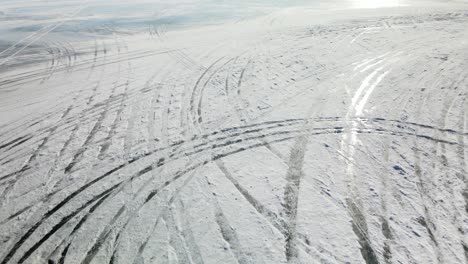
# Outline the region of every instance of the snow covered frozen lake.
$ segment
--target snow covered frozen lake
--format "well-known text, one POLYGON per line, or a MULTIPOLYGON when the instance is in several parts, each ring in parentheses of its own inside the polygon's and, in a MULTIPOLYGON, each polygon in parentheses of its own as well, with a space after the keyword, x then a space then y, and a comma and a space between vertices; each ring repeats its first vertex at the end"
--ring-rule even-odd
POLYGON ((154 0, 28 1, 0 0, 0 264, 27 263, 197 264, 408 263, 468 263, 468 1, 383 0, 289 1, 154 0))

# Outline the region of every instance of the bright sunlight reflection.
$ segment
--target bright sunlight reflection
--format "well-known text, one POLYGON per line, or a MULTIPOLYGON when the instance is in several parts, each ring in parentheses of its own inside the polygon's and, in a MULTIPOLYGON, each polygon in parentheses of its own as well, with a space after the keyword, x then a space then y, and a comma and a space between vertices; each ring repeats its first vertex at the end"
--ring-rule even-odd
POLYGON ((353 7, 358 8, 373 8, 388 7, 399 6, 403 5, 404 0, 352 0, 353 3, 353 7))

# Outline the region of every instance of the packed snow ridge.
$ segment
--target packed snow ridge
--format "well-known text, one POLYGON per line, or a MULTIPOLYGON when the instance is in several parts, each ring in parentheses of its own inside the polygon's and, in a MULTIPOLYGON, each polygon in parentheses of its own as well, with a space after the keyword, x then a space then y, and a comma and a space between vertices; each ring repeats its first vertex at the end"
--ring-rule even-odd
POLYGON ((468 9, 395 9, 315 12, 296 8, 234 23, 171 30, 164 26, 150 26, 144 31, 121 31, 109 28, 109 34, 72 41, 62 38, 47 39, 54 26, 42 29, 21 42, 0 52, 0 263, 190 263, 197 264, 240 263, 467 263, 468 259, 468 127, 468 9))

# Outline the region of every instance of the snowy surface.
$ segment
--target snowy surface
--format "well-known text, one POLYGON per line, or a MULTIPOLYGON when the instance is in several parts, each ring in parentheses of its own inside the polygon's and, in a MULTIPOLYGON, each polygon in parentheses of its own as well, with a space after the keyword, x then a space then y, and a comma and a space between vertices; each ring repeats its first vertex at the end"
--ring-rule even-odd
POLYGON ((468 263, 467 173, 468 101, 468 8, 460 2, 456 4, 429 5, 425 7, 396 6, 382 9, 346 9, 284 8, 258 17, 210 25, 171 29, 164 25, 147 26, 143 29, 108 28, 106 34, 88 32, 87 38, 73 38, 68 35, 53 34, 53 25, 24 37, 20 44, 0 52, 0 263, 214 263, 455 263, 468 263))

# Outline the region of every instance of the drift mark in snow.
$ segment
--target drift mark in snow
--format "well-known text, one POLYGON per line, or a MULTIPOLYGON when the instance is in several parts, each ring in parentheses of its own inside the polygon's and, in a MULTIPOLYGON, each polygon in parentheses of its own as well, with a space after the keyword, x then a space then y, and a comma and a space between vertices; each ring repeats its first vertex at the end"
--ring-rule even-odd
MULTIPOLYGON (((126 35, 117 27, 105 27, 109 39, 93 33, 91 43, 77 43, 62 39, 49 41, 34 48, 51 60, 36 63, 36 58, 26 52, 20 60, 30 59, 28 66, 0 72, 0 120, 6 120, 0 126, 0 263, 338 263, 461 263, 466 262, 466 138, 467 50, 458 40, 467 37, 465 12, 446 14, 377 18, 322 25, 288 27, 289 15, 272 15, 265 20, 244 21, 231 25, 235 30, 197 28, 194 39, 187 42, 187 31, 173 33, 166 26, 150 26, 149 39, 147 33, 136 32, 126 35)), ((18 63, 19 57, 8 58, 8 65, 18 63)))
MULTIPOLYGON (((349 197, 346 202, 348 207, 349 213, 352 219, 353 230, 359 240, 363 257, 367 263, 378 263, 378 258, 372 245, 367 225, 367 221, 361 211, 362 206, 359 205, 359 192, 356 188, 354 165, 356 161, 354 157, 356 150, 356 146, 358 142, 358 134, 355 129, 360 125, 355 120, 351 125, 350 131, 342 136, 341 151, 347 155, 346 160, 347 166, 346 171, 348 195, 349 197)), ((355 66, 354 71, 358 71, 358 74, 368 74, 363 81, 352 97, 350 106, 346 116, 347 118, 362 117, 367 104, 374 90, 384 79, 389 73, 391 69, 387 70, 398 58, 399 53, 392 56, 388 53, 376 57, 368 59, 355 66)))

